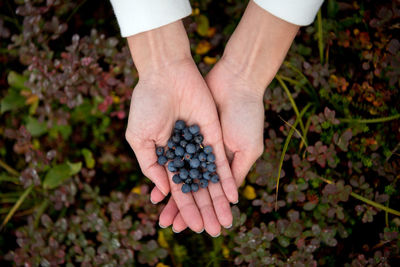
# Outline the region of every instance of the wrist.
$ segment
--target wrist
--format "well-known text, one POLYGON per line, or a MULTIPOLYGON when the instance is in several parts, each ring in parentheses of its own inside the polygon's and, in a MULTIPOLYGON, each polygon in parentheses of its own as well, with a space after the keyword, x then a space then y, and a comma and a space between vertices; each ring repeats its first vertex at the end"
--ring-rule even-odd
POLYGON ((147 74, 169 66, 175 64, 185 61, 192 60, 190 50, 189 40, 183 25, 181 21, 177 21, 167 25, 145 32, 130 36, 127 39, 132 58, 140 76, 147 75, 147 74))
POLYGON ((298 26, 287 22, 274 16, 260 7, 251 0, 237 28, 227 44, 222 58, 233 71, 243 79, 252 83, 254 88, 263 94, 267 86, 271 82, 279 68, 298 30, 298 26))

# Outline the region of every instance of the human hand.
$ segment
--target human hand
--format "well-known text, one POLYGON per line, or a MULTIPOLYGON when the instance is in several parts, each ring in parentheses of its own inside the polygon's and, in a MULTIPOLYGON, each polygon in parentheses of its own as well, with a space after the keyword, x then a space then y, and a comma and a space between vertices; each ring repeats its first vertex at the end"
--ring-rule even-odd
MULTIPOLYGON (((152 197, 152 202, 159 202, 170 190, 184 221, 193 231, 200 232, 205 228, 211 235, 220 232, 220 225, 226 226, 232 224, 232 216, 228 200, 235 203, 238 198, 237 189, 226 158, 222 138, 222 134, 215 104, 208 88, 190 56, 189 44, 182 25, 179 21, 178 25, 168 25, 156 30, 165 30, 165 27, 177 27, 172 29, 174 33, 165 34, 169 41, 170 37, 175 36, 173 42, 180 41, 180 43, 172 46, 172 52, 168 50, 168 44, 160 42, 164 47, 157 46, 158 40, 147 40, 153 36, 134 35, 132 39, 128 39, 134 61, 139 72, 139 81, 133 91, 126 135, 128 141, 135 153, 143 173, 152 180, 161 191, 157 201, 152 197), (155 146, 166 146, 167 141, 170 137, 174 124, 179 118, 190 124, 198 124, 204 137, 204 143, 212 146, 217 159, 216 164, 221 183, 214 184, 210 183, 207 190, 200 190, 196 193, 188 194, 182 193, 180 187, 172 182, 172 174, 166 171, 165 167, 158 165, 155 150, 155 146), (180 51, 175 51, 178 46, 184 47, 185 55, 178 56, 180 51), (161 51, 152 51, 146 56, 146 49, 153 49, 161 51), (181 41, 177 36, 186 36, 181 41), (136 54, 138 50, 143 53, 136 54), (169 52, 172 57, 167 57, 169 52)), ((159 38, 160 34, 153 38, 159 38)))
MULTIPOLYGON (((284 21, 274 16, 257 6, 254 2, 250 1, 245 13, 241 21, 227 45, 222 58, 205 78, 212 93, 219 112, 226 152, 231 164, 231 169, 238 187, 241 185, 252 165, 261 154, 263 150, 263 139, 264 117, 263 96, 266 86, 272 81, 288 50, 299 27, 284 21)), ((172 197, 160 215, 160 225, 167 226, 173 224, 173 230, 179 232, 185 229, 186 225, 172 197)), ((154 187, 152 194, 156 199, 161 193, 154 187)))

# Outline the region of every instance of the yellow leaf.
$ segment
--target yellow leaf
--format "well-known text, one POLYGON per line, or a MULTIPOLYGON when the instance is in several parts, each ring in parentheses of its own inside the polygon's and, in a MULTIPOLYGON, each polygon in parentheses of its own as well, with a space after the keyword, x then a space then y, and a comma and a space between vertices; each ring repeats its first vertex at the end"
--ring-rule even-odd
POLYGON ((208 41, 204 40, 203 40, 201 41, 200 41, 196 48, 195 53, 199 55, 201 55, 205 54, 211 49, 211 45, 208 41))
POLYGON ((210 27, 207 32, 207 37, 211 38, 212 37, 214 36, 216 32, 216 28, 214 27, 210 27))
POLYGON ((39 148, 40 150, 40 141, 39 143, 38 139, 33 139, 32 145, 34 149, 38 150, 39 148))
POLYGON ((34 103, 38 101, 39 99, 37 95, 33 94, 26 99, 26 104, 29 105, 34 103))
POLYGON ((195 18, 195 19, 197 26, 197 33, 201 36, 207 36, 209 29, 209 21, 207 17, 203 15, 200 15, 195 18))
POLYGON ((170 267, 170 266, 165 264, 161 262, 160 262, 158 263, 157 263, 156 267, 170 267))
POLYGON ((229 250, 226 246, 222 246, 222 253, 224 257, 224 258, 228 259, 229 257, 229 250))
POLYGON ((141 187, 139 186, 135 186, 137 187, 132 188, 131 192, 137 194, 139 194, 140 196, 141 192, 141 187))
POLYGON ((196 9, 193 9, 192 15, 196 16, 200 14, 200 12, 199 8, 194 8, 196 9))
POLYGON ((205 56, 203 60, 206 64, 211 65, 215 64, 217 60, 215 57, 213 57, 205 56))
POLYGON ((165 236, 163 232, 162 231, 158 231, 158 242, 160 246, 164 248, 168 248, 168 244, 165 238, 165 236))
POLYGON ((113 103, 117 104, 120 103, 120 98, 117 96, 113 96, 112 99, 113 99, 113 103))
POLYGON ((256 198, 256 193, 254 187, 250 186, 252 185, 247 185, 244 189, 243 193, 244 197, 250 200, 252 200, 256 198))

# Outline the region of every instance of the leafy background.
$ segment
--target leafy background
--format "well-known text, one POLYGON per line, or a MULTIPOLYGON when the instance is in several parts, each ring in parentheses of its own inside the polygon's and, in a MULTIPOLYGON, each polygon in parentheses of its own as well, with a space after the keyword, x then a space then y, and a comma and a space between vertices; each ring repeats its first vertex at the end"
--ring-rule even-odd
MULTIPOLYGON (((120 36, 110 4, 106 1, 8 0, 0 2, 0 114, 0 217, 2 224, 0 239, 0 266, 130 266, 134 265, 181 266, 235 266, 399 266, 400 224, 398 180, 400 176, 400 94, 398 89, 400 84, 400 1, 344 1, 326 0, 314 23, 300 30, 276 78, 267 89, 264 98, 266 119, 264 133, 266 150, 253 167, 240 191, 242 201, 232 208, 235 220, 233 227, 216 239, 187 231, 174 235, 170 229, 160 229, 156 223, 162 205, 154 206, 149 201, 150 183, 141 173, 133 153, 124 139, 124 133, 131 92, 138 78, 125 42, 120 36)), ((205 75, 222 54, 224 45, 240 19, 247 3, 237 0, 192 0, 193 14, 185 20, 194 58, 201 72, 205 75)))

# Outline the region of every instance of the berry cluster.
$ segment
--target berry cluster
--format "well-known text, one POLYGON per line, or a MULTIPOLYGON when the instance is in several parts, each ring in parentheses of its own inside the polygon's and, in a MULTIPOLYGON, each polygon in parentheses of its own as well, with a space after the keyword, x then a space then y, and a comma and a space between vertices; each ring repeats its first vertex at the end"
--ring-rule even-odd
POLYGON ((200 129, 198 125, 186 126, 185 122, 181 120, 176 121, 172 135, 167 144, 168 148, 166 151, 163 147, 156 147, 156 153, 158 157, 158 164, 165 165, 168 161, 168 170, 175 173, 172 179, 174 183, 179 184, 183 183, 181 189, 183 193, 194 192, 198 191, 199 187, 206 188, 209 182, 216 183, 219 181, 219 177, 216 173, 215 155, 212 152, 213 150, 211 146, 203 146, 203 137, 200 132, 200 129))

